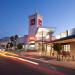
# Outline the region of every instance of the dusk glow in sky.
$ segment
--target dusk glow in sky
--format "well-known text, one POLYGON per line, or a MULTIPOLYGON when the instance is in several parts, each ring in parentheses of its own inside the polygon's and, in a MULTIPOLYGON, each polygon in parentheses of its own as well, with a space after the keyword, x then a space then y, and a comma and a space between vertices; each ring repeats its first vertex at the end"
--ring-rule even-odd
POLYGON ((2 37, 9 36, 17 34, 22 36, 26 34, 28 34, 28 23, 29 25, 28 17, 33 14, 37 11, 39 14, 43 16, 43 26, 46 27, 54 27, 56 28, 55 35, 61 33, 59 32, 64 32, 66 30, 73 28, 75 28, 75 0, 0 0, 0 38, 2 37))

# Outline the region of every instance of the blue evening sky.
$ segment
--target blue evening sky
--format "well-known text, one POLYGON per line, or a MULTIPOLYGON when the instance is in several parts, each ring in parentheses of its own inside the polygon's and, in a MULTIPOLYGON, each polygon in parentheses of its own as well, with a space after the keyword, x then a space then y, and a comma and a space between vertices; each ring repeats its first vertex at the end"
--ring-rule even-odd
POLYGON ((28 34, 28 16, 34 13, 35 13, 36 9, 37 10, 39 14, 43 16, 43 26, 48 27, 56 27, 56 31, 55 34, 59 34, 60 32, 64 32, 65 30, 70 29, 75 27, 75 0, 0 0, 0 38, 2 37, 9 36, 17 34, 22 36, 23 35, 28 34))

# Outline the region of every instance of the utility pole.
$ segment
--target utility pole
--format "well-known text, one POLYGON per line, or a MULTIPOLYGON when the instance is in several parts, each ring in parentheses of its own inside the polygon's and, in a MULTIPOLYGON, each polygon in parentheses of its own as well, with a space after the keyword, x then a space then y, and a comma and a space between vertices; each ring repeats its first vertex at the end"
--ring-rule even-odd
POLYGON ((42 31, 42 54, 43 52, 43 29, 42 31))

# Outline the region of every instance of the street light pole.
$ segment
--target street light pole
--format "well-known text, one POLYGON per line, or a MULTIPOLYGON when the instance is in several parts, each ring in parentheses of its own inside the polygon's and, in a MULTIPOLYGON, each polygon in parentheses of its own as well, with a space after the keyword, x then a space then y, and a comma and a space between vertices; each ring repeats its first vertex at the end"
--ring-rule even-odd
POLYGON ((42 55, 43 53, 43 30, 42 32, 42 55))

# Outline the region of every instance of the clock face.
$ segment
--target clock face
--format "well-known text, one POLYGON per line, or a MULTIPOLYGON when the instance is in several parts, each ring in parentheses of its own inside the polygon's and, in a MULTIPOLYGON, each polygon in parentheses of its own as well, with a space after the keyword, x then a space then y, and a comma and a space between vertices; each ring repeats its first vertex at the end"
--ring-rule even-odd
POLYGON ((38 25, 41 26, 42 26, 42 20, 40 19, 38 19, 38 25))
POLYGON ((35 25, 35 19, 31 19, 30 24, 31 25, 35 25))

